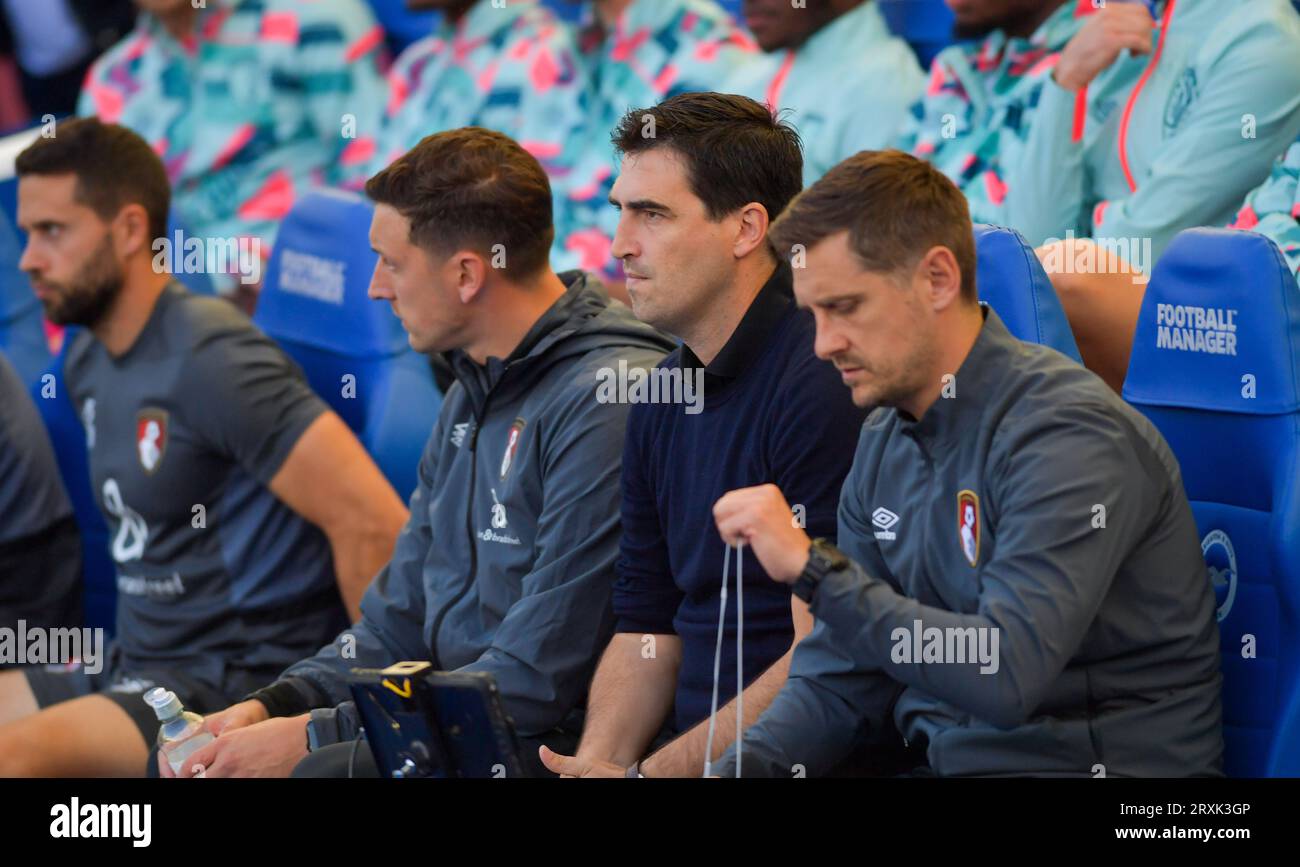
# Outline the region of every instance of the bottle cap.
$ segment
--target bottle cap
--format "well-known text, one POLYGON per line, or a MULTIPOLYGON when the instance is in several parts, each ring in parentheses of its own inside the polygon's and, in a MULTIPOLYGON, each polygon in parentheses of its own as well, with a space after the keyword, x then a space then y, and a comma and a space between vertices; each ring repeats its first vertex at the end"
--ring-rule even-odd
POLYGON ((143 697, 144 701, 152 707, 159 720, 167 720, 180 714, 184 707, 174 693, 161 687, 157 687, 146 692, 143 697))

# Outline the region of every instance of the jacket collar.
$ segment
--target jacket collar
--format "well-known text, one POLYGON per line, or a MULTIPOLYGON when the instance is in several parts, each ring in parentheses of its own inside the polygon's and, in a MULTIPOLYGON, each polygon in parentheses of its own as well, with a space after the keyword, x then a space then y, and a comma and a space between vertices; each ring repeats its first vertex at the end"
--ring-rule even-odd
POLYGON ((608 305, 608 299, 599 283, 582 271, 570 271, 558 275, 567 288, 565 293, 547 309, 505 359, 489 356, 483 365, 478 364, 462 350, 454 350, 444 355, 456 377, 464 386, 476 406, 481 406, 482 400, 500 381, 509 369, 526 360, 540 356, 557 343, 576 333, 591 315, 598 313, 608 305))
POLYGON ((953 397, 939 397, 918 421, 902 410, 895 409, 903 433, 921 442, 937 443, 968 435, 977 428, 993 394, 1006 387, 1008 369, 1020 343, 1009 331, 993 309, 986 304, 981 304, 985 319, 977 339, 955 374, 953 397))

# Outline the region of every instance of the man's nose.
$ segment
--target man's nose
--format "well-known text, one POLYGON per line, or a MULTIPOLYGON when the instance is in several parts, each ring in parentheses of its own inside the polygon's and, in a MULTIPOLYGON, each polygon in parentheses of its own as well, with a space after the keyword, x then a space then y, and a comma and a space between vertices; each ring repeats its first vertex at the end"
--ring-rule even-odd
POLYGON ((40 258, 33 249, 33 244, 30 237, 24 247, 18 263, 18 268, 30 277, 41 269, 41 265, 40 258))
POLYGON ((833 327, 828 325, 823 321, 816 324, 816 334, 814 344, 815 355, 820 359, 829 361, 846 350, 848 346, 847 341, 841 333, 833 327))
POLYGON ((639 252, 639 248, 636 244, 627 225, 626 216, 621 215, 611 243, 611 257, 621 260, 631 257, 635 257, 639 252))
POLYGON ((383 282, 380 277, 380 264, 376 262, 367 291, 368 297, 373 300, 383 300, 390 299, 392 295, 383 282))

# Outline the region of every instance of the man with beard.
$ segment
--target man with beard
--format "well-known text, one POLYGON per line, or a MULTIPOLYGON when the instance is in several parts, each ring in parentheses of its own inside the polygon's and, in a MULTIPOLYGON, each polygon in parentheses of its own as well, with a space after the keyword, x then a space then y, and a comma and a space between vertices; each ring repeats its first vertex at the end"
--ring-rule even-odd
POLYGON ((72 339, 65 366, 66 386, 86 428, 92 486, 109 526, 119 592, 116 639, 105 659, 0 673, 0 776, 139 775, 158 724, 141 695, 155 685, 173 690, 185 706, 202 714, 220 709, 330 639, 349 619, 370 579, 391 554, 407 511, 346 426, 311 392, 294 364, 230 304, 190 295, 154 263, 153 240, 165 235, 170 193, 163 165, 144 139, 124 128, 85 118, 66 122, 18 156, 19 224, 30 236, 20 263, 53 323, 86 327, 72 339))

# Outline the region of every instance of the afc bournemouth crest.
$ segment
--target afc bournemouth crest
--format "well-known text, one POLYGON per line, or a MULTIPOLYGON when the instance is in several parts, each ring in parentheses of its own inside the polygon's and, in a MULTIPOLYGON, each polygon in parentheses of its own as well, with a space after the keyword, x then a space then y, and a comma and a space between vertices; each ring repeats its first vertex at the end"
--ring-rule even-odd
POLYGON ((505 452, 502 459, 500 471, 500 479, 505 480, 513 463, 526 422, 521 418, 516 418, 510 429, 505 452))
POLYGON ((980 536, 980 512, 978 495, 970 490, 962 490, 957 494, 958 535, 962 551, 971 566, 976 566, 979 558, 980 536))
POLYGON ((140 464, 147 474, 153 474, 163 459, 168 436, 168 414, 164 410, 148 408, 137 412, 137 453, 140 464))

